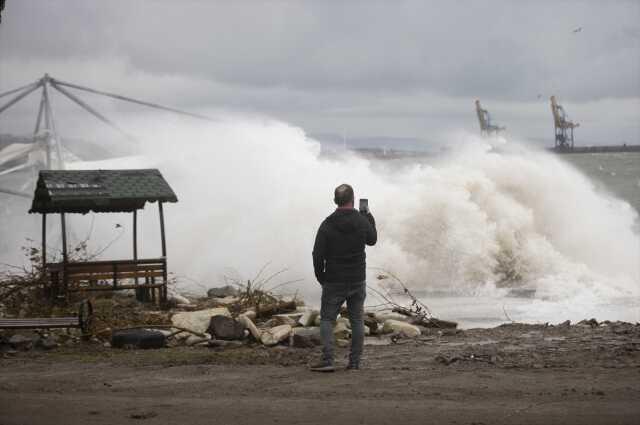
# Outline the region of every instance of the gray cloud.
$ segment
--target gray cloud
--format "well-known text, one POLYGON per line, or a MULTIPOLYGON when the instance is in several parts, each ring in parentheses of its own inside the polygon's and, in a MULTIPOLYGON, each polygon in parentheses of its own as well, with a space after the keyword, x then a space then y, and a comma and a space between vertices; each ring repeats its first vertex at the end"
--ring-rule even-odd
MULTIPOLYGON (((540 107, 548 121, 548 95, 556 94, 575 111, 581 104, 597 114, 611 113, 611 109, 630 108, 640 114, 640 2, 561 1, 527 2, 491 1, 435 2, 411 1, 292 2, 278 1, 213 2, 203 1, 8 1, 0 28, 0 89, 15 86, 52 68, 62 77, 189 108, 218 106, 273 115, 302 125, 311 132, 335 132, 346 128, 350 133, 371 136, 389 135, 424 138, 434 130, 474 126, 471 101, 480 96, 504 122, 517 120, 523 127, 509 129, 536 139, 549 124, 532 124, 531 106, 540 107), (580 33, 571 32, 576 27, 584 27, 580 33)), ((594 141, 605 134, 628 140, 640 137, 638 125, 627 121, 612 133, 585 126, 580 130, 594 141)))

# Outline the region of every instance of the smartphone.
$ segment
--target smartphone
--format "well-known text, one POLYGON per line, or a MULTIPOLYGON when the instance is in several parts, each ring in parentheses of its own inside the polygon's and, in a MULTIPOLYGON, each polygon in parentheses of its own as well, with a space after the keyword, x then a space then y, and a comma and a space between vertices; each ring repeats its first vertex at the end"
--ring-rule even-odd
POLYGON ((363 213, 365 213, 369 212, 368 201, 368 199, 364 198, 360 198, 359 203, 359 211, 363 213))

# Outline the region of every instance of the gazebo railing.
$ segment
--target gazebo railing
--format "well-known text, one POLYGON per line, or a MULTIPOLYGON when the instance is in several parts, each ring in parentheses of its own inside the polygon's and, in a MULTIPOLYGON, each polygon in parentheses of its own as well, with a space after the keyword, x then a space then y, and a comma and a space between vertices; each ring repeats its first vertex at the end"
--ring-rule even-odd
POLYGON ((105 261, 71 262, 46 263, 46 270, 50 278, 51 292, 53 296, 78 291, 96 291, 133 289, 143 291, 150 291, 150 297, 154 302, 156 298, 156 291, 161 302, 166 301, 167 293, 167 265, 165 257, 150 259, 117 260, 105 261))

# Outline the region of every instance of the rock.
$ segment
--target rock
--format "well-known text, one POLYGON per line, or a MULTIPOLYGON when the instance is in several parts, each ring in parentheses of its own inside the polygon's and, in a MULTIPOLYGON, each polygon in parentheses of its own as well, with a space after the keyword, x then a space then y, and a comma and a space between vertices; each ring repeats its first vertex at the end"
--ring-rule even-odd
POLYGON ((207 296, 211 298, 224 298, 230 296, 238 296, 238 290, 234 287, 229 285, 225 285, 227 286, 210 288, 207 292, 207 296))
POLYGON ((50 350, 54 348, 56 348, 60 345, 58 342, 57 338, 53 335, 49 335, 48 337, 43 338, 38 341, 38 347, 43 349, 46 350, 50 350))
POLYGON ((239 348, 244 346, 244 344, 240 341, 233 341, 215 340, 212 340, 208 341, 208 346, 212 348, 239 348))
POLYGON ((290 340, 290 346, 298 348, 312 348, 319 344, 317 342, 310 338, 302 335, 292 334, 290 340))
POLYGON ((186 339, 184 343, 188 346, 192 346, 200 344, 204 342, 207 342, 211 340, 211 336, 205 337, 200 337, 196 335, 191 335, 186 338, 186 339))
POLYGON ((308 348, 313 347, 317 345, 321 345, 322 341, 321 342, 320 327, 299 327, 293 329, 292 334, 291 343, 290 345, 295 347, 302 348, 308 348))
POLYGON ((341 348, 346 348, 350 346, 350 341, 347 339, 345 339, 339 338, 335 340, 337 346, 341 348))
POLYGON ((292 327, 289 325, 281 325, 266 330, 261 333, 260 340, 264 345, 270 346, 275 345, 284 340, 288 338, 292 331, 292 327))
POLYGON ((177 305, 188 305, 190 304, 190 300, 183 296, 177 293, 173 293, 169 292, 167 296, 167 298, 169 302, 173 302, 177 305))
POLYGON ((367 313, 364 318, 364 324, 370 329, 370 333, 374 335, 378 333, 379 331, 379 324, 375 317, 376 316, 371 313, 367 313))
POLYGON ((313 325, 317 327, 320 326, 321 320, 321 316, 319 313, 314 320, 313 325))
POLYGON ((341 319, 337 320, 333 330, 333 333, 336 339, 345 339, 349 338, 351 334, 351 330, 349 328, 347 319, 339 320, 341 319))
POLYGON ((412 338, 419 336, 421 333, 420 329, 416 326, 408 323, 396 320, 389 319, 384 322, 383 329, 383 333, 395 333, 403 335, 407 337, 412 338))
POLYGON ((292 326, 290 327, 294 327, 299 326, 298 321, 301 316, 300 314, 279 314, 272 316, 272 318, 275 322, 276 325, 282 325, 286 324, 292 326))
POLYGON ((565 321, 557 325, 559 327, 570 327, 571 323, 570 319, 565 321))
POLYGON ((255 321, 256 315, 255 309, 251 308, 249 309, 248 309, 244 312, 241 314, 248 318, 255 321))
POLYGON ((344 317, 340 317, 336 320, 336 324, 339 323, 344 323, 345 327, 346 325, 348 329, 351 329, 351 324, 349 319, 344 317))
POLYGON ((224 305, 228 305, 236 303, 239 299, 238 297, 232 296, 228 296, 226 297, 220 298, 216 298, 216 302, 219 304, 224 305))
POLYGON ((8 342, 10 346, 17 350, 21 350, 26 351, 32 348, 34 344, 33 338, 27 337, 23 335, 17 334, 9 338, 8 342))
POLYGON ((299 325, 303 327, 307 327, 311 326, 315 323, 315 319, 319 316, 319 311, 317 310, 306 310, 298 320, 299 325))
MULTIPOLYGON (((257 341, 261 341, 261 336, 262 332, 258 329, 251 319, 247 315, 243 314, 238 317, 238 319, 250 333, 257 341)), ((254 314, 255 316, 255 311, 254 314)))
POLYGON ((364 326, 364 335, 367 336, 371 335, 371 332, 369 327, 365 325, 364 326))
POLYGON ((217 315, 212 317, 211 317, 209 326, 206 332, 212 335, 217 339, 224 340, 239 340, 244 338, 244 333, 245 325, 230 317, 223 315, 217 315))
POLYGON ((587 327, 593 328, 598 327, 599 324, 595 318, 594 318, 587 320, 583 320, 577 323, 578 326, 587 327))
MULTIPOLYGON (((174 314, 171 319, 173 326, 190 330, 199 333, 205 333, 209 326, 211 317, 218 315, 231 316, 228 310, 225 306, 220 308, 214 308, 189 312, 182 312, 174 314)), ((183 333, 175 336, 178 338, 185 338, 188 336, 183 333)))

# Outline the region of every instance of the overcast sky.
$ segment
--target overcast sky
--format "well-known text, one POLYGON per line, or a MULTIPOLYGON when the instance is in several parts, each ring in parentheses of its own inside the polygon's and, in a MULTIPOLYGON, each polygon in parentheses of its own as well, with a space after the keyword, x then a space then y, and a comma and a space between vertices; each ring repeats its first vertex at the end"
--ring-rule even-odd
MULTIPOLYGON (((640 143, 640 1, 292 1, 101 1, 7 0, 0 27, 0 92, 27 83, 48 72, 57 78, 190 110, 221 109, 270 116, 298 125, 311 134, 345 134, 347 139, 366 138, 414 139, 424 144, 441 143, 452 130, 478 131, 473 101, 479 98, 498 124, 506 125, 511 136, 552 144, 553 130, 548 98, 555 93, 572 119, 582 124, 575 134, 578 144, 640 143)), ((0 132, 30 133, 35 119, 35 100, 0 116, 0 132)), ((55 98, 56 105, 67 115, 77 110, 65 100, 55 98)), ((118 113, 118 104, 96 103, 104 110, 118 113)), ((95 103, 93 96, 82 97, 95 103)))

